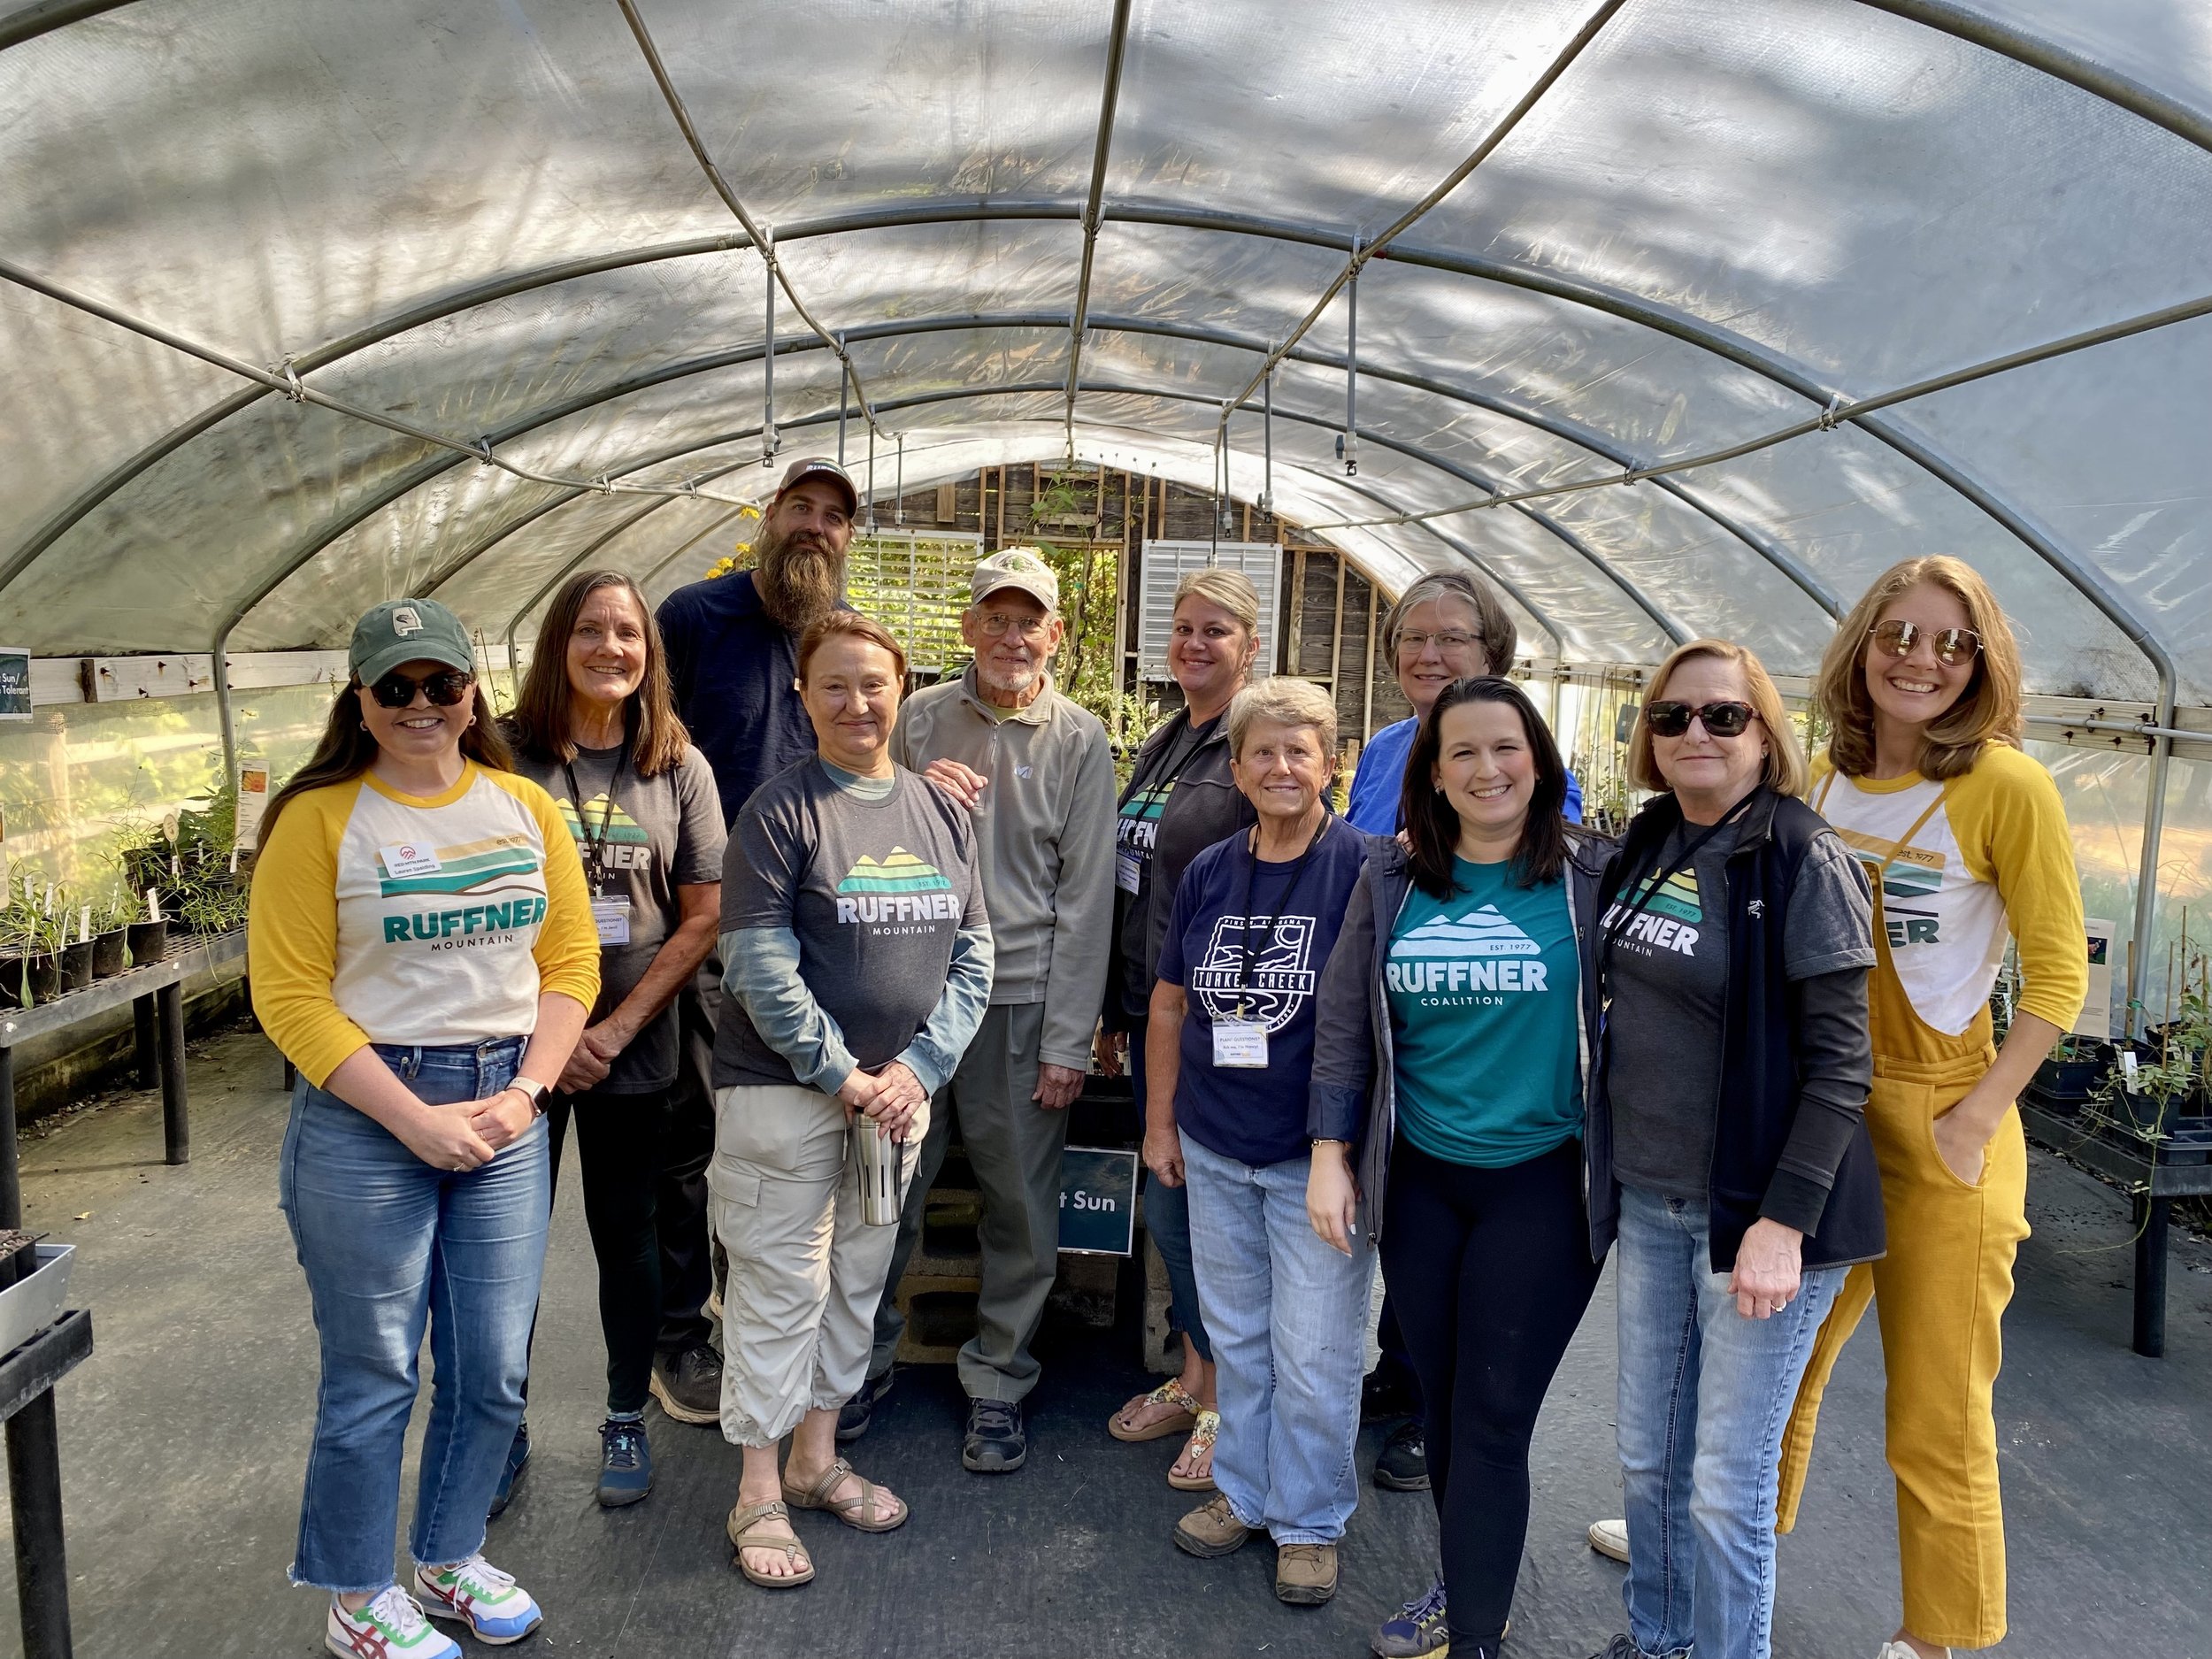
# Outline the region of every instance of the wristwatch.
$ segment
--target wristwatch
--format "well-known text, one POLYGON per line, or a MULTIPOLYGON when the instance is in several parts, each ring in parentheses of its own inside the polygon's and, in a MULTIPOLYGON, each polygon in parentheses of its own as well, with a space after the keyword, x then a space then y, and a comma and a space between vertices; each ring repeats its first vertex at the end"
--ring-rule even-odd
POLYGON ((523 1093, 535 1116, 543 1116, 547 1110, 547 1103, 551 1091, 549 1087, 524 1076, 517 1075, 509 1086, 510 1089, 523 1093))

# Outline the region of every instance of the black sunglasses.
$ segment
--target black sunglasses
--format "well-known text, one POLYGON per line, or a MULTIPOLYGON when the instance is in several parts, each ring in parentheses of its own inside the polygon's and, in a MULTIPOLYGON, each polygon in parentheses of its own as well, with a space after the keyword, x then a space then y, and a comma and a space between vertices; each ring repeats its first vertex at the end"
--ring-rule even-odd
POLYGON ((1677 738, 1686 733, 1694 717, 1702 723, 1708 733, 1715 737, 1731 738, 1741 735, 1759 715, 1748 703, 1733 701, 1715 702, 1695 707, 1680 702, 1662 700, 1645 705, 1644 719, 1654 734, 1677 738))
POLYGON ((1918 623, 1894 618, 1878 624, 1868 631, 1876 642, 1893 657, 1901 659, 1910 656, 1924 632, 1927 632, 1936 657, 1947 667, 1971 661, 1979 652, 1983 642, 1978 632, 1969 627, 1924 631, 1918 623))
POLYGON ((386 710, 401 710, 412 705, 419 689, 433 707, 451 707, 462 702, 470 693, 474 683, 472 673, 446 669, 419 680, 396 672, 382 677, 369 688, 374 702, 386 710))

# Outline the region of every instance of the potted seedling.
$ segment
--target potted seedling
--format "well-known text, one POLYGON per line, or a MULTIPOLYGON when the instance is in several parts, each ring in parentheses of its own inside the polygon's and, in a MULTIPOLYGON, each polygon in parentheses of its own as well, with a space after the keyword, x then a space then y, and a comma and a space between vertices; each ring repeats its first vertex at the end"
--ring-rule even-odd
POLYGON ((64 993, 89 987, 94 979, 94 943, 91 927, 91 906, 74 903, 74 894, 58 891, 56 919, 59 923, 62 987, 64 993))
POLYGON ((2187 1045, 2169 1041, 2159 1045, 2129 1044, 2120 1048, 2115 1062, 2096 1089, 2093 1099, 2105 1118, 2121 1130, 2152 1142, 2163 1139, 2186 1110, 2186 1102, 2196 1093, 2198 1054, 2187 1045))
POLYGON ((0 1009, 28 1006, 27 957, 31 954, 27 926, 12 903, 0 910, 0 1009))
POLYGON ((2055 1116, 2075 1116, 2097 1090, 2100 1076, 2110 1067, 2115 1055, 2111 1043, 2067 1033, 2060 1038, 2038 1068, 2026 1090, 2033 1103, 2055 1116))
POLYGON ((99 911, 94 936, 93 971, 95 980, 111 978, 125 971, 128 962, 127 941, 129 923, 141 908, 135 897, 127 893, 111 899, 99 911))
POLYGON ((157 885, 145 890, 142 917, 134 914, 127 925, 127 941, 130 964, 142 966, 159 962, 165 957, 169 922, 164 910, 164 895, 157 885))
POLYGON ((41 908, 30 907, 28 926, 22 1006, 30 1007, 55 1000, 61 993, 61 954, 64 940, 62 926, 58 919, 41 908))

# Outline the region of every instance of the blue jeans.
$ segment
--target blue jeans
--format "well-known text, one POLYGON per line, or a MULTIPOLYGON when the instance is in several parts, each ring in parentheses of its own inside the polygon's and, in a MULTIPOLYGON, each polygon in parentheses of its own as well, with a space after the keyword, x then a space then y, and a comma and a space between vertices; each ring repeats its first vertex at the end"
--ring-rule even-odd
POLYGON ((1358 1501, 1354 1448, 1358 1431, 1372 1258, 1363 1236, 1348 1257, 1315 1233, 1304 1206, 1310 1157, 1254 1167, 1223 1156, 1181 1135, 1200 1302, 1214 1344, 1221 1425, 1213 1463, 1214 1479, 1240 1522, 1266 1530, 1279 1544, 1336 1543, 1358 1501))
MULTIPOLYGON (((280 1160, 280 1196, 311 1293, 320 1346, 321 1378, 292 1580, 342 1593, 379 1591, 391 1583, 404 1438, 419 1390, 418 1355, 427 1322, 435 1371, 410 1548, 415 1561, 440 1566, 467 1558, 482 1547, 489 1503, 522 1412, 528 1341, 539 1291, 550 1210, 546 1133, 536 1124, 489 1163, 469 1173, 432 1168, 372 1118, 300 1078, 280 1160)), ((413 1048, 378 1045, 374 1053, 427 1104, 447 1104, 488 1096, 511 1082, 524 1047, 519 1038, 450 1048, 413 1048)))
POLYGON ((1694 1647, 1698 1659, 1769 1659, 1775 1587, 1775 1525, 1781 1438, 1816 1336, 1846 1274, 1842 1266, 1808 1271, 1789 1306, 1765 1321, 1739 1314, 1725 1276, 1711 1272, 1707 1206, 1624 1185, 1617 1232, 1618 1445, 1624 1469, 1631 1565, 1624 1590, 1631 1637, 1643 1655, 1669 1656, 1694 1647))
MULTIPOLYGON (((1187 1189, 1166 1187, 1147 1170, 1144 1181, 1142 1211, 1145 1227, 1160 1254, 1170 1284, 1170 1328, 1188 1337, 1202 1360, 1212 1363, 1215 1356, 1201 1307, 1193 1260, 1187 1189)), ((1147 1095, 1143 1049, 1147 1025, 1140 1021, 1129 1036, 1130 1073, 1140 1126, 1143 1123, 1147 1095)))

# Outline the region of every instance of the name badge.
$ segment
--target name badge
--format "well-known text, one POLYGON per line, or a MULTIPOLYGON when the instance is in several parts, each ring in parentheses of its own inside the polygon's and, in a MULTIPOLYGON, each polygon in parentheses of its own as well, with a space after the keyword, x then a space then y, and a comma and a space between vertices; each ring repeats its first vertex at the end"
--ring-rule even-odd
POLYGON ((1118 889, 1133 895, 1140 891, 1143 859, 1133 850, 1118 849, 1115 856, 1115 879, 1118 889))
POLYGON ((603 946, 628 945, 631 938, 630 919, 631 902, 627 896, 595 898, 591 900, 591 909, 600 943, 603 946))
POLYGON ((388 879, 404 879, 438 873, 442 867, 435 851, 428 847, 408 843, 379 848, 379 856, 388 879))
POLYGON ((1213 1062, 1217 1068, 1265 1068, 1268 1064, 1268 1031, 1263 1023, 1225 1019, 1212 1025, 1213 1062))

